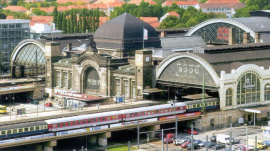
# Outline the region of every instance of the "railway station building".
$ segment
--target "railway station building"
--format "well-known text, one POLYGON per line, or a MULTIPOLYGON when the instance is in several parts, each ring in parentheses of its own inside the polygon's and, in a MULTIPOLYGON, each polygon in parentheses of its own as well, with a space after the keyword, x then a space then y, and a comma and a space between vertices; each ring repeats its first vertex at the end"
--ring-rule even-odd
MULTIPOLYGON (((47 95, 54 98, 66 96, 72 97, 77 94, 84 94, 101 97, 97 99, 91 99, 87 101, 96 103, 102 98, 107 101, 115 101, 116 97, 124 96, 127 101, 137 101, 145 99, 162 100, 171 100, 175 99, 179 101, 198 100, 206 100, 212 98, 218 100, 216 104, 208 104, 219 106, 220 111, 207 113, 200 119, 193 121, 195 127, 202 129, 218 128, 230 123, 237 123, 239 118, 243 118, 248 121, 265 117, 270 118, 269 109, 265 109, 270 102, 270 73, 269 52, 270 46, 268 33, 270 29, 268 17, 229 19, 219 19, 207 21, 194 27, 186 34, 192 41, 192 37, 199 36, 207 43, 213 45, 223 45, 207 47, 202 46, 182 51, 169 51, 162 47, 163 39, 159 37, 155 29, 148 24, 127 13, 125 13, 105 23, 93 34, 56 35, 40 40, 25 40, 18 44, 13 51, 11 58, 11 69, 12 77, 19 78, 32 76, 43 77, 46 85, 45 90, 47 95), (148 38, 143 40, 143 29, 148 30, 148 38), (248 112, 251 106, 257 112, 248 112), (200 97, 195 98, 191 97, 196 95, 200 97)), ((174 37, 175 42, 170 45, 176 45, 182 41, 174 37)), ((191 107, 200 107, 201 103, 196 105, 191 107)), ((169 36, 166 40, 173 39, 169 36)), ((38 89, 33 93, 39 93, 38 89)))

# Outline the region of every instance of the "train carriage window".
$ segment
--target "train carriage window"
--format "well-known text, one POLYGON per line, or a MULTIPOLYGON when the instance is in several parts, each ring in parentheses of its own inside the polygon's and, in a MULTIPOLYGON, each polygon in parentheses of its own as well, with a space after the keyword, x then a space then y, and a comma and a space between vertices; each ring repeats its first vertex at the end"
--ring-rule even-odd
POLYGON ((159 110, 156 110, 157 115, 159 112, 159 110))
POLYGON ((7 134, 11 134, 11 130, 9 130, 8 129, 7 134))
POLYGON ((165 109, 164 112, 167 112, 167 109, 165 109))
POLYGON ((62 122, 62 127, 65 127, 66 126, 66 122, 64 122, 63 124, 62 122))
POLYGON ((169 108, 169 112, 173 111, 172 110, 172 108, 169 108))
POLYGON ((30 131, 34 131, 34 127, 30 127, 30 131))
POLYGON ((196 103, 194 106, 193 104, 193 108, 196 108, 197 107, 196 103))
POLYGON ((189 105, 189 109, 193 108, 192 107, 192 105, 189 105))
POLYGON ((78 120, 77 124, 78 122, 78 125, 81 124, 81 120, 78 120))
POLYGON ((39 126, 36 126, 36 130, 39 130, 39 126))
POLYGON ((153 109, 152 114, 155 114, 155 110, 154 111, 153 109))
POLYGON ((107 118, 107 120, 110 120, 111 119, 109 115, 107 118))
POLYGON ((19 133, 23 132, 23 129, 21 127, 19 130, 19 133))
POLYGON ((140 115, 145 115, 145 112, 141 112, 142 114, 140 115))
POLYGON ((146 116, 147 112, 147 111, 145 111, 144 113, 146 116))
POLYGON ((76 125, 76 121, 74 121, 73 120, 72 125, 76 125))
POLYGON ((137 116, 138 113, 134 113, 134 116, 137 116))
POLYGON ((93 122, 96 122, 96 118, 93 118, 93 122))
POLYGON ((133 117, 133 113, 130 113, 130 117, 133 117))
POLYGON ((88 123, 91 123, 91 119, 88 119, 88 123))
POLYGON ((102 117, 102 121, 106 121, 106 117, 102 117))
POLYGON ((58 128, 61 127, 61 123, 57 123, 57 126, 58 128))
POLYGON ((1 131, 1 134, 4 135, 6 134, 6 131, 1 131))
POLYGON ((86 124, 86 120, 83 120, 83 124, 86 124))
POLYGON ((24 132, 28 132, 29 131, 28 127, 26 128, 24 128, 24 132))
POLYGON ((148 111, 148 114, 151 114, 151 111, 148 111))
POLYGON ((139 116, 143 115, 142 114, 142 112, 139 112, 139 116))
POLYGON ((219 103, 221 102, 216 102, 217 105, 221 104, 219 103))
POLYGON ((71 122, 67 122, 67 125, 70 126, 71 124, 71 122))
POLYGON ((13 129, 13 134, 16 134, 17 133, 17 129, 13 129))
POLYGON ((115 116, 111 116, 111 119, 114 120, 118 117, 114 115, 115 116))
POLYGON ((100 120, 99 116, 97 119, 97 122, 101 121, 100 120))

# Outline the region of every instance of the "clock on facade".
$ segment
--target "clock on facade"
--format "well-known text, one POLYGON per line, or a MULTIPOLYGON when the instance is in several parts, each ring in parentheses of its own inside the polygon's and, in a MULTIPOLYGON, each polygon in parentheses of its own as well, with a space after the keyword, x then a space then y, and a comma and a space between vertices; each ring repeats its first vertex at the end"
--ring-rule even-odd
POLYGON ((150 57, 147 57, 145 58, 147 63, 148 62, 150 61, 150 57))

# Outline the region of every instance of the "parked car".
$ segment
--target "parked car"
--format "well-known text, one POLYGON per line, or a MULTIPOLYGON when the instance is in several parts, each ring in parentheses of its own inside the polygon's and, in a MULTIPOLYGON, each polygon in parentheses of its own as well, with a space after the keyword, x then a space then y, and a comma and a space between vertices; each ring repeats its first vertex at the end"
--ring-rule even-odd
POLYGON ((216 142, 216 136, 212 136, 210 139, 211 142, 216 142))
POLYGON ((240 140, 235 138, 233 138, 233 140, 232 144, 239 144, 240 142, 240 140))
POLYGON ((207 142, 202 141, 204 142, 199 143, 198 145, 201 147, 205 147, 206 143, 207 142))
POLYGON ((248 146, 248 147, 247 149, 246 145, 240 145, 233 150, 238 151, 254 151, 254 147, 248 146))
MULTIPOLYGON (((197 135, 199 133, 195 130, 193 130, 193 135, 197 135)), ((190 134, 191 134, 191 129, 187 129, 186 132, 190 134)))
MULTIPOLYGON (((193 145, 193 149, 199 149, 200 147, 198 144, 194 143, 193 145)), ((191 150, 191 143, 190 143, 188 144, 187 145, 187 150, 191 150)))
POLYGON ((193 144, 194 143, 198 144, 204 142, 202 140, 196 139, 197 140, 193 140, 193 144))
POLYGON ((210 148, 211 148, 216 145, 216 142, 207 142, 209 143, 204 146, 210 148))
POLYGON ((44 106, 48 107, 52 107, 54 105, 50 102, 48 102, 44 104, 46 105, 44 106))
POLYGON ((221 143, 217 144, 211 148, 214 150, 218 150, 227 148, 226 147, 225 144, 221 143))
POLYGON ((189 142, 185 141, 187 142, 182 143, 181 146, 182 148, 186 148, 188 143, 189 144, 191 143, 189 142))
POLYGON ((268 147, 270 147, 270 140, 264 140, 263 143, 268 147))
POLYGON ((174 141, 174 145, 179 146, 185 142, 185 139, 175 139, 174 141))
POLYGON ((174 136, 174 133, 169 133, 164 136, 167 138, 174 138, 175 134, 174 136))
POLYGON ((158 138, 160 138, 161 134, 161 132, 157 131, 155 133, 155 137, 158 138))
POLYGON ((39 103, 39 101, 37 100, 31 100, 30 103, 33 104, 38 105, 39 103))
POLYGON ((173 143, 173 138, 164 138, 164 143, 166 144, 169 143, 167 144, 172 143, 173 143))

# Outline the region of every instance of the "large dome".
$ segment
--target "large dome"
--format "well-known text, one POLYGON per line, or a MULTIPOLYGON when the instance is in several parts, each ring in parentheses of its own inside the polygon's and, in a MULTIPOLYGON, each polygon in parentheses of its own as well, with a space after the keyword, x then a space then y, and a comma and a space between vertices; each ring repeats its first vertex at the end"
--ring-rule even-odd
POLYGON ((127 13, 125 13, 111 20, 106 22, 101 26, 97 29, 94 35, 94 41, 96 42, 98 50, 99 49, 108 49, 133 50, 142 49, 143 47, 143 28, 147 29, 148 31, 148 40, 144 40, 144 47, 152 47, 159 48, 161 47, 160 40, 160 39, 156 31, 152 26, 145 22, 127 13))

